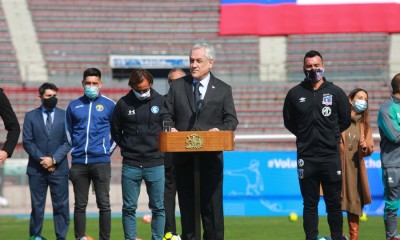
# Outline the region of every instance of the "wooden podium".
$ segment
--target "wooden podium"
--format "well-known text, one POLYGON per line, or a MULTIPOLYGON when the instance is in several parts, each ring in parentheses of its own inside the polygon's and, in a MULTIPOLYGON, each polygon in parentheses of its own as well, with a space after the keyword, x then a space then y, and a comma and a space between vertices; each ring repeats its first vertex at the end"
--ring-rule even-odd
MULTIPOLYGON (((234 131, 183 131, 181 132, 161 132, 159 135, 159 151, 164 152, 194 152, 217 151, 230 151, 234 150, 234 131)), ((195 235, 195 240, 201 240, 200 197, 200 181, 199 158, 198 154, 194 154, 194 193, 195 235)))

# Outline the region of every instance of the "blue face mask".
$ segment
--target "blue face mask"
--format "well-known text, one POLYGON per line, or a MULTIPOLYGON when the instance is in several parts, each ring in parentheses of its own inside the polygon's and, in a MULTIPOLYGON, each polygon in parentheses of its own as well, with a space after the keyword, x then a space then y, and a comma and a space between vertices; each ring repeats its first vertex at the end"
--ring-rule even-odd
POLYGON ((98 94, 99 92, 99 88, 94 86, 84 86, 84 93, 87 97, 91 99, 95 98, 98 94))
POLYGON ((355 102, 353 106, 353 108, 356 112, 357 113, 361 113, 366 110, 368 105, 366 100, 358 99, 356 100, 355 101, 355 102))

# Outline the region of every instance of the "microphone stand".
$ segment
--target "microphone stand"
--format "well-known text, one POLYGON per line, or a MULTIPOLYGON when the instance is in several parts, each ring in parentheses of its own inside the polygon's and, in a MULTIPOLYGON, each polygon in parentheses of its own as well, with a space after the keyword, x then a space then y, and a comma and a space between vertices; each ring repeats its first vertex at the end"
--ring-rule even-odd
POLYGON ((196 114, 194 126, 194 129, 197 130, 197 126, 198 116, 201 110, 204 105, 204 100, 200 99, 197 103, 196 110, 196 114))

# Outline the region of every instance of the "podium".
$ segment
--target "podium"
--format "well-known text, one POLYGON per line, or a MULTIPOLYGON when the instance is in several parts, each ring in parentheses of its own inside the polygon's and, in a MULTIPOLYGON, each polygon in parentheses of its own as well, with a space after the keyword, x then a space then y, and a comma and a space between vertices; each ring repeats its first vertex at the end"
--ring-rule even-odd
MULTIPOLYGON (((226 151, 230 151, 234 150, 234 131, 182 131, 180 132, 163 132, 159 133, 159 151, 164 152, 193 152, 226 151)), ((194 213, 195 217, 194 221, 195 225, 195 240, 201 240, 200 195, 200 177, 199 156, 194 153, 194 213)))

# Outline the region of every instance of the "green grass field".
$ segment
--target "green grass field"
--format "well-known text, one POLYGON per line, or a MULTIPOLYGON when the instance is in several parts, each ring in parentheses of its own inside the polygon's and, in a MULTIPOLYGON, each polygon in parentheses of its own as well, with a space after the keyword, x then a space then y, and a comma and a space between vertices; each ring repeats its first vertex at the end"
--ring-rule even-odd
MULTIPOLYGON (((302 227, 302 218, 295 222, 290 222, 287 217, 225 217, 225 239, 230 240, 240 240, 244 239, 259 240, 301 240, 305 239, 302 227)), ((11 217, 0 217, 0 239, 5 240, 9 239, 16 240, 28 240, 28 235, 29 219, 19 219, 11 217)), ((382 217, 369 217, 367 222, 360 222, 360 235, 359 239, 364 240, 373 240, 384 239, 384 226, 382 217)), ((113 218, 111 240, 123 240, 123 235, 122 224, 120 218, 113 218)), ((138 220, 138 236, 144 240, 151 240, 150 224, 145 224, 138 220)), ((92 236, 95 240, 98 239, 98 221, 94 218, 89 218, 87 224, 87 235, 92 236)), ((49 240, 55 239, 53 224, 52 219, 46 219, 44 224, 43 235, 49 240)), ((320 217, 320 236, 328 236, 329 234, 326 217, 320 217)), ((68 234, 68 239, 73 240, 73 222, 71 218, 71 225, 68 234)), ((347 234, 347 221, 344 217, 344 229, 347 234)), ((178 230, 181 228, 178 225, 178 230)))

